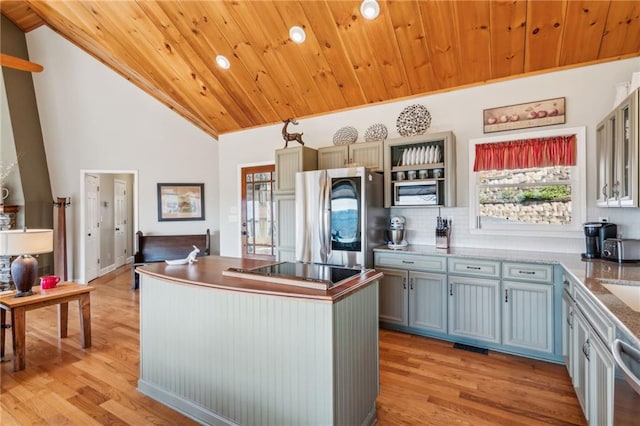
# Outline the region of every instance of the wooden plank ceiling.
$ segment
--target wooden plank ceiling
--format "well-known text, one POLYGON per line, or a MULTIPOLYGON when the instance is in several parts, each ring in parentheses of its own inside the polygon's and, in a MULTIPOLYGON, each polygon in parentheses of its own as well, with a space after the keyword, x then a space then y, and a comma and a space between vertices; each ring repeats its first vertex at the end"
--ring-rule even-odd
POLYGON ((381 16, 370 22, 359 14, 360 1, 241 1, 1 1, 0 11, 26 33, 44 23, 216 138, 223 133, 280 122, 289 117, 301 118, 500 79, 640 55, 640 1, 521 0, 495 1, 380 1, 381 16), (298 45, 289 40, 288 31, 294 24, 306 29, 306 42, 298 45), (229 58, 232 67, 226 71, 216 65, 215 58, 219 53, 229 58))

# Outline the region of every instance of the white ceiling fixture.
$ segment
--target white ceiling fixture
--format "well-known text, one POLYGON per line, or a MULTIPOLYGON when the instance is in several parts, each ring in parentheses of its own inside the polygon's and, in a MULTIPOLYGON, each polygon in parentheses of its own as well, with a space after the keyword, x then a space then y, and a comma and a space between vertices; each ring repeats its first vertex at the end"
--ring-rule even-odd
POLYGON ((304 42, 306 38, 306 34, 303 28, 299 26, 292 26, 289 31, 289 33, 290 39, 294 42, 299 44, 304 42))
POLYGON ((372 20, 377 18, 380 12, 380 8, 378 2, 375 0, 363 0, 361 4, 360 9, 362 15, 365 19, 372 20))
POLYGON ((216 58, 216 62, 218 65, 220 67, 224 69, 229 69, 231 64, 228 58, 222 55, 217 55, 216 58))

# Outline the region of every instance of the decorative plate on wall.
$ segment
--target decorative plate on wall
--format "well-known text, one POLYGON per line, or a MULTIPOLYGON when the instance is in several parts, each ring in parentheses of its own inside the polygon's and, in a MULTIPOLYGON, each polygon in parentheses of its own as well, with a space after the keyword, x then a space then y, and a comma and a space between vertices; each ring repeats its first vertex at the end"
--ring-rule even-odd
POLYGON ((388 134, 387 129, 385 125, 380 123, 377 123, 372 125, 365 131, 364 136, 366 142, 377 141, 383 141, 387 138, 388 134))
POLYGON ((422 105, 415 104, 405 108, 399 115, 396 123, 398 132, 402 136, 412 136, 424 134, 430 125, 431 121, 431 116, 427 108, 422 105))
POLYGON ((350 144, 355 143, 358 137, 358 132, 356 128, 349 126, 340 128, 333 136, 333 141, 334 145, 339 145, 350 144))

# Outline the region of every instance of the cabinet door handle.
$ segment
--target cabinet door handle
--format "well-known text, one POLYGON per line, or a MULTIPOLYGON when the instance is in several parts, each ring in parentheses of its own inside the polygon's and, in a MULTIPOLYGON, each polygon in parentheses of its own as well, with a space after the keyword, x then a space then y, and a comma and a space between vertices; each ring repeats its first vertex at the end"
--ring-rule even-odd
POLYGON ((505 303, 508 303, 508 289, 505 289, 505 303))
POLYGON ((608 183, 605 183, 602 188, 601 192, 605 199, 609 198, 607 196, 607 189, 608 183))
POLYGON ((412 261, 402 260, 402 263, 405 264, 414 264, 414 261, 412 261))
POLYGON ((590 343, 588 338, 585 343, 584 353, 587 360, 588 361, 590 361, 590 343))
POLYGON ((347 160, 348 159, 344 158, 343 163, 343 165, 346 165, 347 164, 347 160))
POLYGON ((572 311, 568 313, 567 320, 567 324, 568 324, 570 329, 573 329, 573 313, 572 311))
POLYGON ((570 284, 570 282, 569 281, 565 279, 564 281, 563 279, 563 285, 565 286, 569 286, 570 284))
POLYGON ((450 296, 453 296, 453 285, 451 282, 449 285, 449 292, 450 296))
POLYGON ((414 280, 415 279, 411 278, 410 283, 410 290, 414 290, 413 286, 414 282, 414 280))
POLYGON ((406 280, 408 279, 404 278, 403 279, 403 289, 405 290, 407 289, 406 280))

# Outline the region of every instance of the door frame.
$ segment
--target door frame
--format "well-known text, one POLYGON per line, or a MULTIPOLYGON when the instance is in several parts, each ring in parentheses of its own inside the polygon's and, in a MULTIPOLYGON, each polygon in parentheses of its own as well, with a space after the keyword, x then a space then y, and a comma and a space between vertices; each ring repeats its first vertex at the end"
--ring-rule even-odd
MULTIPOLYGON (((116 216, 115 212, 116 204, 116 192, 115 188, 117 183, 121 183, 125 185, 125 193, 126 195, 126 181, 119 179, 113 179, 114 187, 114 201, 113 199, 114 215, 114 264, 115 268, 122 266, 128 262, 126 256, 122 265, 118 265, 117 262, 118 254, 116 250, 117 246, 116 241, 117 237, 116 236, 117 233, 115 229, 115 224, 116 226, 115 220, 116 216)), ((128 197, 125 195, 124 200, 125 206, 125 210, 128 210, 128 197)), ((127 222, 124 226, 128 227, 131 225, 127 222)), ((133 253, 129 253, 129 257, 133 255, 133 253)), ((125 240, 126 238, 127 232, 125 232, 125 240)))
MULTIPOLYGON (((78 283, 86 283, 86 252, 86 243, 84 230, 86 225, 85 184, 85 175, 90 174, 128 174, 133 175, 132 192, 132 199, 133 203, 132 210, 132 229, 138 229, 138 213, 139 209, 138 202, 138 170, 97 169, 80 169, 80 176, 80 231, 79 263, 80 261, 78 283)), ((135 252, 136 247, 132 248, 135 252)))

